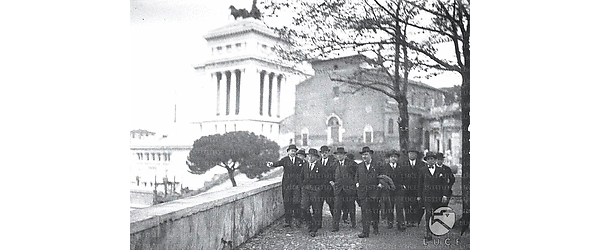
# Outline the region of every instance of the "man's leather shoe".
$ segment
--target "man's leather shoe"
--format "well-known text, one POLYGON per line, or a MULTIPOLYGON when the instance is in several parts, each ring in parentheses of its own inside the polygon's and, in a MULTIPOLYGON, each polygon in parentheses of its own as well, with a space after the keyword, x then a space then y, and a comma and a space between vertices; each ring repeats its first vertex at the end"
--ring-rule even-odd
POLYGON ((338 229, 334 229, 330 232, 338 232, 340 230, 338 229))
POLYGON ((388 224, 387 228, 390 229, 394 228, 393 227, 393 223, 388 223, 388 224))
POLYGON ((401 232, 406 230, 406 226, 400 225, 398 225, 397 228, 400 232, 401 230, 401 232))
POLYGON ((313 237, 317 236, 316 235, 316 233, 314 232, 310 232, 310 236, 313 237))
POLYGON ((292 226, 288 223, 284 223, 283 226, 284 228, 292 226))
POLYGON ((367 234, 362 233, 357 236, 360 238, 367 238, 370 236, 367 234))

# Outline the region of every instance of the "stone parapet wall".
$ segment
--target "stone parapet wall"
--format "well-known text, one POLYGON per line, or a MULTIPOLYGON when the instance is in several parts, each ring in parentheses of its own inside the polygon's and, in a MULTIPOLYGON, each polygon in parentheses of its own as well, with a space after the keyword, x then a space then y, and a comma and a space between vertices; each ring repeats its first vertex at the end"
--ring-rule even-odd
POLYGON ((234 248, 249 239, 283 215, 283 205, 281 193, 281 179, 263 180, 247 185, 221 191, 202 194, 196 196, 169 202, 142 209, 132 210, 130 214, 130 249, 222 249, 223 245, 222 241, 231 241, 234 248))

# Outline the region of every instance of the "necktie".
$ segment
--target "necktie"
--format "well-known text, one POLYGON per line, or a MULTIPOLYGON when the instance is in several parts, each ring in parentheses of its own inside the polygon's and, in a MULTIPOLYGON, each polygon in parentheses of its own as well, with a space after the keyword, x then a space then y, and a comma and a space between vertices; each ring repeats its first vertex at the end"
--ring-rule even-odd
POLYGON ((310 167, 311 172, 314 168, 314 163, 311 163, 310 166, 310 167))
POLYGON ((292 157, 291 160, 293 164, 295 163, 294 159, 296 158, 292 157))
POLYGON ((325 166, 326 162, 325 158, 323 161, 322 159, 322 165, 325 166))

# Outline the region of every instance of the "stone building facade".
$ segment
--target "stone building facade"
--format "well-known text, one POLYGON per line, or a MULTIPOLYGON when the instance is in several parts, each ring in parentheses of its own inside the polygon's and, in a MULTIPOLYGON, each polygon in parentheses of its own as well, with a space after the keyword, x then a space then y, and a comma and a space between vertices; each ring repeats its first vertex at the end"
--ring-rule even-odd
POLYGON ((425 140, 423 144, 424 149, 430 151, 443 152, 445 156, 445 164, 451 166, 457 166, 461 165, 462 146, 462 125, 460 105, 457 102, 452 104, 434 108, 429 112, 423 116, 424 138, 425 140))
POLYGON ((210 57, 204 64, 195 67, 196 72, 201 76, 202 92, 198 95, 203 103, 204 115, 199 123, 201 135, 206 135, 236 131, 248 131, 265 136, 281 144, 287 144, 287 139, 280 138, 280 121, 293 114, 295 95, 295 85, 306 77, 286 63, 275 60, 274 51, 277 47, 285 45, 280 38, 261 21, 251 18, 234 21, 222 27, 207 33, 204 37, 211 52, 210 57))
MULTIPOLYGON (((366 88, 358 88, 349 84, 331 80, 331 74, 357 71, 362 67, 367 67, 363 62, 362 56, 358 55, 327 60, 312 61, 312 65, 315 72, 314 76, 302 82, 296 86, 296 102, 295 115, 284 122, 284 128, 294 132, 294 143, 301 147, 318 147, 322 145, 339 146, 345 146, 347 150, 359 150, 364 146, 370 146, 373 150, 386 151, 393 149, 399 150, 398 123, 398 109, 396 101, 379 92, 366 88)), ((433 123, 424 124, 424 119, 432 108, 444 106, 444 91, 419 82, 409 81, 407 98, 409 103, 408 109, 409 115, 409 146, 424 150, 424 142, 431 139, 426 137, 424 131, 430 131, 428 125, 433 123)))

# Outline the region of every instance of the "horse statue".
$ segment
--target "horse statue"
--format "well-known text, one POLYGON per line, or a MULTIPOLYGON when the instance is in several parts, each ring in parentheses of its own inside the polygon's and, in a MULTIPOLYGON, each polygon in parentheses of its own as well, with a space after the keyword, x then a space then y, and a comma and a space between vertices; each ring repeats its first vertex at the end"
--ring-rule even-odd
POLYGON ((231 11, 230 15, 232 15, 236 21, 238 17, 241 17, 242 19, 250 17, 260 20, 261 18, 261 14, 259 10, 256 5, 257 0, 253 0, 253 3, 251 11, 249 12, 245 9, 237 9, 232 4, 229 8, 231 11))

